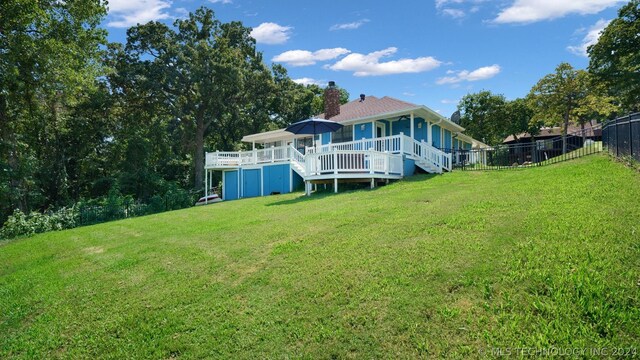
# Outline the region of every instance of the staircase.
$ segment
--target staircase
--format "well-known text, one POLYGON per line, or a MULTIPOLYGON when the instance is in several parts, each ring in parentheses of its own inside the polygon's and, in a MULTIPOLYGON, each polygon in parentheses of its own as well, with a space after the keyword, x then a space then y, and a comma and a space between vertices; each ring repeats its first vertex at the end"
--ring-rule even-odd
POLYGON ((410 155, 415 159, 415 165, 427 172, 440 174, 446 171, 451 171, 451 154, 448 154, 439 149, 434 147, 423 141, 418 141, 414 139, 407 138, 411 146, 411 151, 410 155))
POLYGON ((291 168, 299 175, 304 179, 306 176, 305 162, 305 158, 303 154, 298 151, 293 145, 290 145, 289 152, 290 150, 290 157, 291 168))

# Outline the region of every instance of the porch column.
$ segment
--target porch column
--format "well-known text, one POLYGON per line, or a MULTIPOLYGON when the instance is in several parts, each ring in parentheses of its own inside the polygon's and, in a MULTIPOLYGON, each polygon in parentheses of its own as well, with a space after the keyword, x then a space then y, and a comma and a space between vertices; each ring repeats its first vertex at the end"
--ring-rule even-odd
POLYGON ((427 122, 427 141, 430 146, 434 145, 433 144, 432 133, 432 124, 431 122, 427 122))
POLYGON ((375 188, 375 180, 376 179, 372 178, 370 184, 370 188, 373 189, 375 188))
POLYGON ((372 135, 371 139, 375 139, 376 137, 376 122, 374 121, 371 122, 372 126, 372 135))
POLYGON ((414 132, 414 114, 412 111, 410 114, 410 135, 411 139, 415 139, 414 132))
POLYGON ((338 193, 338 179, 336 178, 334 178, 334 192, 337 193, 338 193))

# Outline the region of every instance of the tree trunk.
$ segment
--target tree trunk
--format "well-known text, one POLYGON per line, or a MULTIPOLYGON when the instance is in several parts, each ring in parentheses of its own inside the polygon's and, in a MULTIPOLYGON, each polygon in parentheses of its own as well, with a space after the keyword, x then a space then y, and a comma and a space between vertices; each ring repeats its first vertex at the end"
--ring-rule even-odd
POLYGON ((569 122, 569 111, 567 111, 564 117, 564 121, 562 129, 562 154, 565 154, 567 151, 567 133, 569 122))
POLYGON ((204 120, 201 116, 196 119, 196 136, 195 147, 194 162, 195 169, 194 190, 199 191, 203 190, 204 178, 204 168, 205 164, 204 153, 204 143, 205 127, 204 120))

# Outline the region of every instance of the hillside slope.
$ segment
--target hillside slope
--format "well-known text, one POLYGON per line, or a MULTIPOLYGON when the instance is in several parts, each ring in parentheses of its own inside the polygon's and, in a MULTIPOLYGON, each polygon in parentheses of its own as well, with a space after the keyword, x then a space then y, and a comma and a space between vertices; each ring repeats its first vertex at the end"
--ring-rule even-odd
POLYGON ((304 197, 294 194, 234 201, 36 236, 0 244, 0 358, 67 357, 153 358, 254 357, 439 357, 482 356, 493 347, 629 347, 640 342, 640 176, 601 154, 547 167, 509 171, 479 172, 455 172, 441 176, 417 176, 379 189, 304 197))

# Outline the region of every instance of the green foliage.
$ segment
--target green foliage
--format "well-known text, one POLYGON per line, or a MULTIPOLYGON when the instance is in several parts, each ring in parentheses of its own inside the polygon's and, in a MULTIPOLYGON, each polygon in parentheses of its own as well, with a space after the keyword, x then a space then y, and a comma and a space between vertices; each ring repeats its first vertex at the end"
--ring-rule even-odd
POLYGON ((458 109, 461 113, 461 124, 465 129, 465 133, 470 136, 491 145, 501 143, 505 136, 505 129, 508 121, 506 115, 505 108, 506 100, 504 96, 493 94, 489 91, 481 91, 477 93, 468 94, 463 97, 458 105, 458 109))
POLYGON ((74 207, 64 208, 46 213, 32 212, 27 215, 17 208, 0 229, 0 239, 9 239, 20 236, 30 236, 38 233, 42 233, 50 231, 56 231, 73 228, 77 226, 79 218, 79 214, 78 207, 74 207))
POLYGON ((485 358, 480 351, 495 347, 570 348, 637 348, 640 338, 639 254, 640 174, 604 156, 595 155, 560 164, 506 172, 453 172, 440 176, 420 175, 371 191, 355 191, 306 197, 300 193, 245 199, 59 232, 53 232, 0 244, 0 358, 281 358, 485 358))
POLYGON ((589 70, 595 77, 597 82, 605 84, 609 94, 615 97, 624 111, 638 111, 640 107, 640 54, 638 50, 640 46, 640 0, 632 0, 619 10, 617 18, 612 20, 604 30, 596 43, 588 48, 588 52, 590 60, 589 70))

